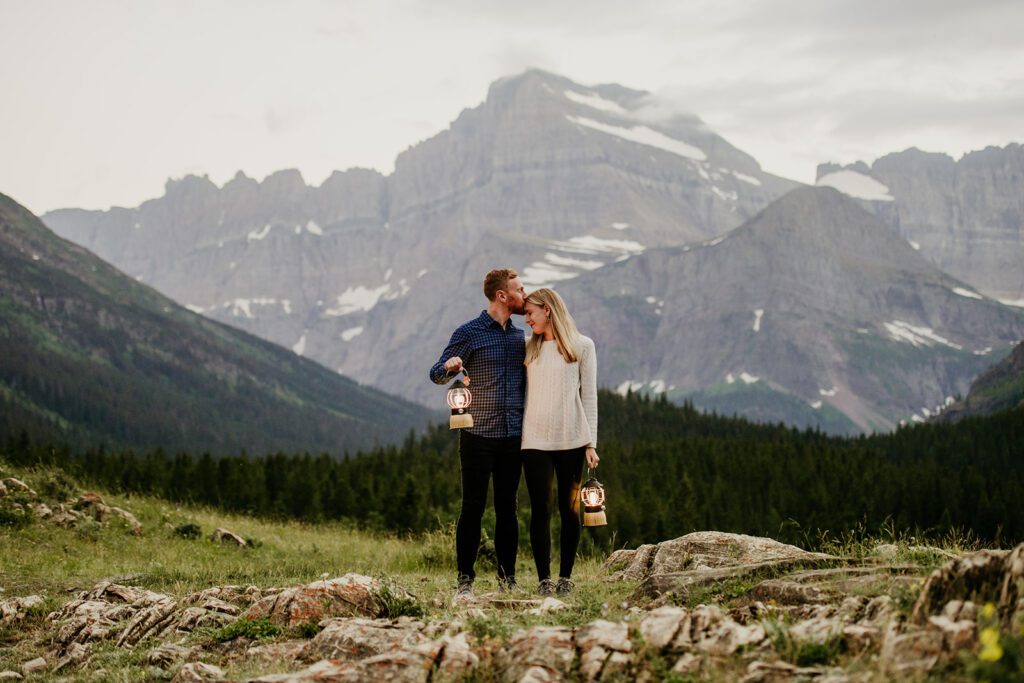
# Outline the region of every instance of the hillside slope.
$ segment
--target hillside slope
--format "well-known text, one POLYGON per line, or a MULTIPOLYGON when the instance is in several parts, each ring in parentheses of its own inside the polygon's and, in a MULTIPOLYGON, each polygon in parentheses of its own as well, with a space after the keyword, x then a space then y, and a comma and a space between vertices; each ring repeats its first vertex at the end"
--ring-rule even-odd
POLYGON ((336 454, 400 439, 410 429, 423 427, 431 416, 428 410, 355 383, 289 351, 190 312, 146 286, 132 280, 92 254, 54 235, 33 215, 7 196, 0 195, 0 430, 10 436, 24 431, 33 438, 71 442, 76 446, 95 444, 218 452, 296 450, 324 451, 336 454))

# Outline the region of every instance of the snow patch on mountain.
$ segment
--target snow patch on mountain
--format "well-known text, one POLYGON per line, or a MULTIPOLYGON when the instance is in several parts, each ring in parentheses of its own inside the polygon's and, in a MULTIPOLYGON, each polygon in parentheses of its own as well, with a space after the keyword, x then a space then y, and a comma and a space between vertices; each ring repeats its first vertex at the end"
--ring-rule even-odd
POLYGON ((272 226, 268 223, 260 229, 250 231, 247 235, 247 241, 262 240, 267 237, 270 231, 272 226))
POLYGON ((733 175, 733 176, 742 181, 755 186, 761 186, 762 184, 760 180, 754 177, 733 170, 729 172, 733 175))
POLYGON ((832 388, 827 390, 819 388, 819 395, 827 397, 834 397, 837 392, 837 387, 833 386, 832 388))
POLYGON ((298 341, 292 346, 292 350, 298 355, 301 356, 304 354, 306 346, 306 334, 307 333, 303 332, 298 341))
POLYGON ((746 384, 751 384, 755 383, 759 381, 759 377, 753 375, 746 372, 742 372, 738 378, 746 384))
POLYGON ((630 228, 630 224, 627 222, 613 222, 611 225, 612 228, 616 230, 624 230, 630 228))
POLYGON ((348 288, 336 298, 337 305, 325 311, 324 315, 335 317, 342 316, 361 310, 368 311, 375 307, 379 301, 392 288, 388 283, 375 288, 360 285, 348 288))
POLYGON ((962 350, 962 347, 935 333, 931 328, 913 325, 904 321, 896 320, 883 324, 892 339, 898 342, 909 343, 916 347, 925 346, 930 347, 938 343, 957 350, 962 350))
POLYGON ((916 251, 920 251, 920 247, 921 248, 919 243, 912 240, 907 240, 911 247, 916 251))
POLYGON ((764 309, 756 309, 754 312, 755 317, 753 325, 753 332, 760 332, 761 320, 764 313, 764 309))
POLYGON ((577 259, 563 256, 549 252, 544 255, 545 260, 555 265, 578 268, 584 270, 593 270, 599 268, 604 265, 601 261, 577 259))
POLYGON ((875 201, 894 201, 894 197, 891 195, 888 187, 871 177, 853 170, 840 170, 825 175, 818 179, 816 186, 822 186, 831 187, 849 196, 860 199, 875 201))
POLYGON ((358 327, 349 328, 342 331, 340 335, 342 339, 346 342, 350 341, 357 336, 359 336, 364 330, 364 326, 356 326, 358 327))
POLYGON ((619 394, 624 396, 631 391, 635 392, 644 386, 645 383, 631 380, 627 380, 618 385, 615 391, 619 394))
POLYGON ((653 380, 649 383, 650 391, 655 394, 664 393, 667 385, 665 381, 660 379, 656 379, 658 380, 653 380))
POLYGON ((730 201, 734 202, 738 200, 738 193, 734 191, 725 191, 718 187, 712 184, 711 189, 714 194, 725 201, 730 201))
POLYGON ((307 222, 305 227, 307 232, 315 235, 319 236, 323 235, 323 230, 315 221, 311 220, 307 222))
POLYGON ((622 115, 628 115, 628 112, 619 104, 595 94, 584 94, 571 90, 564 90, 565 97, 572 101, 597 110, 622 115))
POLYGON ((819 409, 821 408, 823 404, 821 400, 817 400, 810 402, 810 406, 814 409, 819 409))
POLYGON ((1019 307, 1024 308, 1024 298, 1014 300, 1006 299, 999 299, 998 301, 1002 304, 1015 307, 1019 307))
POLYGON ((980 300, 984 298, 975 292, 963 288, 957 287, 952 290, 954 293, 967 298, 978 299, 980 300))
POLYGON ((191 304, 185 304, 185 308, 190 311, 197 314, 202 314, 205 310, 203 307, 191 304))
POLYGON ((570 122, 630 141, 659 149, 690 159, 702 161, 707 158, 705 153, 698 148, 679 140, 674 139, 646 126, 635 126, 628 128, 607 124, 583 117, 575 117, 567 115, 566 117, 570 122))

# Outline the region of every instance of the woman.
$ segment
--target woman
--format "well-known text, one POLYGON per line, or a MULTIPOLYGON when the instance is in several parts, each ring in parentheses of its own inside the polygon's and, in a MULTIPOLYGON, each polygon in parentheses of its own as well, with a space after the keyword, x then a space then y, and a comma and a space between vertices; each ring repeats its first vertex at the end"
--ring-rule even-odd
POLYGON ((522 435, 523 465, 532 511, 530 538, 539 580, 539 594, 548 596, 553 592, 564 595, 573 591, 571 576, 581 531, 577 504, 584 460, 590 468, 597 468, 599 460, 596 450, 597 432, 596 352, 593 340, 580 334, 561 297, 551 289, 541 288, 529 295, 525 302, 525 320, 534 334, 526 343, 527 393, 522 435), (552 484, 557 477, 557 500, 561 522, 560 545, 560 574, 556 585, 550 579, 552 484))

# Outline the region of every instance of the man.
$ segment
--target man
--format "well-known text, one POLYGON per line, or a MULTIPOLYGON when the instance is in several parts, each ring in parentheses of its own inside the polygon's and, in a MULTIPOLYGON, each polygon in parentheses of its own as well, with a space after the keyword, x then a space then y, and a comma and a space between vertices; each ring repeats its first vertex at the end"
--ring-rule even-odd
POLYGON ((526 292, 516 272, 510 269, 495 269, 485 276, 483 288, 489 303, 486 311, 456 329, 437 363, 430 369, 430 379, 437 384, 447 384, 462 370, 467 374, 473 396, 469 411, 475 426, 460 431, 459 449, 462 485, 462 503, 456 531, 458 586, 453 602, 460 603, 473 597, 474 567, 480 543, 482 518, 490 479, 493 475, 495 522, 494 540, 498 564, 499 589, 505 591, 516 588, 515 574, 518 539, 517 496, 522 466, 520 446, 525 395, 525 332, 511 323, 511 314, 523 314, 526 292))

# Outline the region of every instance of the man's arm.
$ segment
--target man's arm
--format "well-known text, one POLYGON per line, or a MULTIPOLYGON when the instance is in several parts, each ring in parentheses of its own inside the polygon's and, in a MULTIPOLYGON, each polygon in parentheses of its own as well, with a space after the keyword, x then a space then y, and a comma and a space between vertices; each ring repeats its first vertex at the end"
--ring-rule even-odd
POLYGON ((451 339, 438 360, 432 367, 429 374, 431 381, 437 384, 446 384, 462 369, 462 362, 471 352, 470 336, 463 325, 453 332, 451 339), (450 363, 453 359, 461 362, 450 363))

